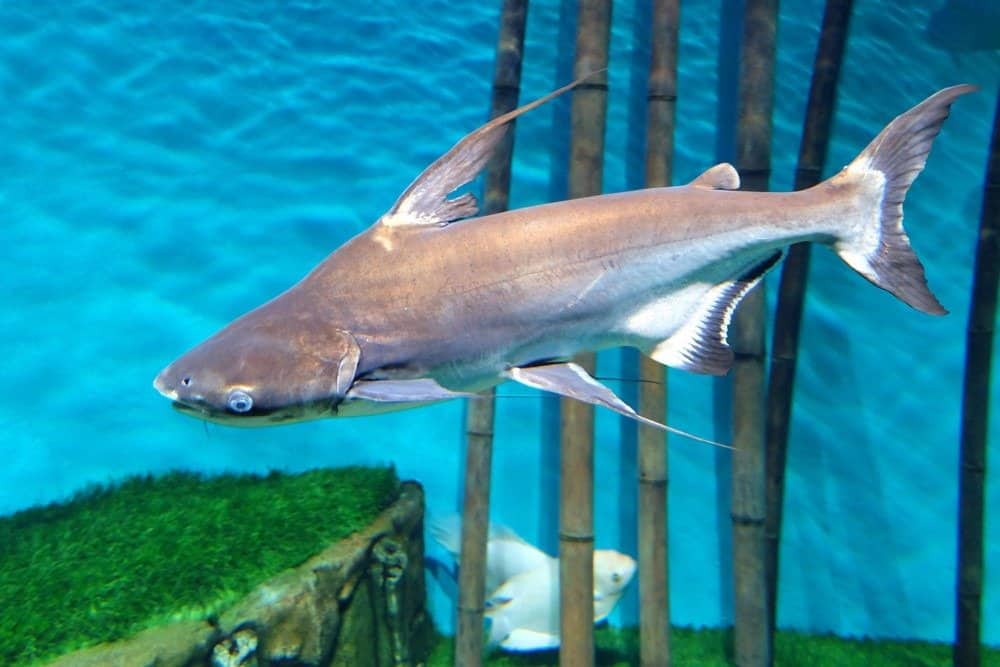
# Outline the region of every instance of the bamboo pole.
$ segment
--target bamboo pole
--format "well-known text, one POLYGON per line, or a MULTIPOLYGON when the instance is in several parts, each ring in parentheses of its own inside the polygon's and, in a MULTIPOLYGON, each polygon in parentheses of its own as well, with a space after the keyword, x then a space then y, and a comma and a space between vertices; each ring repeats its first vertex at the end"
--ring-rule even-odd
MULTIPOLYGON (((489 502, 495 404, 495 395, 492 389, 480 398, 471 400, 468 405, 466 428, 467 443, 459 579, 458 617, 456 633, 455 664, 464 667, 477 667, 481 666, 485 596, 486 564, 489 518, 489 502)), ((491 106, 491 118, 516 108, 519 91, 528 0, 503 0, 491 106)), ((485 171, 483 214, 495 213, 507 209, 514 134, 512 127, 498 146, 485 171)))
POLYGON ((967 328, 965 376, 964 375, 959 482, 958 559, 956 590, 956 622, 953 658, 955 667, 979 667, 981 658, 981 609, 983 572, 984 528, 983 523, 992 351, 997 311, 998 285, 1000 281, 1000 95, 998 95, 984 193, 973 280, 970 310, 967 328))
MULTIPOLYGON (((766 435, 766 459, 765 562, 768 599, 770 652, 773 656, 773 643, 776 626, 781 526, 783 512, 784 478, 799 335, 810 256, 809 243, 792 245, 782 269, 770 361, 765 431, 766 435)), ((827 0, 816 53, 795 178, 795 190, 801 190, 812 186, 820 181, 826 158, 838 78, 847 36, 853 0, 827 0)))
MULTIPOLYGON (((642 667, 666 667, 671 664, 669 634, 670 623, 668 534, 668 454, 666 432, 640 424, 638 431, 638 456, 639 480, 638 529, 640 619, 640 663, 642 667)), ((654 0, 652 10, 651 55, 647 97, 646 156, 646 186, 669 186, 671 179, 676 99, 679 0, 654 0)), ((666 423, 666 375, 664 367, 643 355, 640 360, 639 413, 654 419, 661 417, 666 423)))
MULTIPOLYGON (((733 374, 733 434, 735 449, 732 462, 732 507, 734 595, 734 657, 739 667, 756 667, 770 664, 767 624, 768 618, 764 565, 764 523, 765 501, 764 451, 765 305, 763 290, 759 287, 749 292, 736 312, 731 330, 731 343, 736 355, 733 374)), ((777 15, 777 0, 747 0, 745 7, 740 80, 740 114, 737 135, 737 164, 746 190, 766 191, 770 172, 770 146, 777 15)))
MULTIPOLYGON (((573 667, 587 667, 594 665, 593 620, 593 466, 594 432, 593 406, 564 398, 561 404, 560 521, 560 664, 573 667)), ((599 194, 601 190, 607 91, 607 74, 604 70, 574 90, 571 111, 571 135, 569 177, 569 197, 577 197, 599 194)), ((607 67, 610 34, 611 0, 579 0, 574 75, 578 78, 607 67)), ((575 361, 590 372, 594 371, 595 355, 579 355, 575 361)))

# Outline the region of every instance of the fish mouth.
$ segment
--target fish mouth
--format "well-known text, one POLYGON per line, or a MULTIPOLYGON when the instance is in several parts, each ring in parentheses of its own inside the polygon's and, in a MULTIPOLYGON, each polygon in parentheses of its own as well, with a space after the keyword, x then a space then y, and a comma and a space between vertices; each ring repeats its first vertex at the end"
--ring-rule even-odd
POLYGON ((212 417, 212 412, 205 408, 181 401, 176 399, 176 393, 173 399, 171 405, 176 411, 196 417, 206 419, 212 417))
POLYGON ((154 388, 163 396, 171 401, 172 408, 181 413, 200 419, 212 421, 222 421, 216 411, 211 409, 208 405, 199 400, 185 399, 181 399, 176 389, 169 388, 163 380, 162 375, 156 377, 153 383, 154 388))
POLYGON ((170 387, 164 378, 165 372, 157 376, 152 383, 154 388, 163 396, 171 401, 171 407, 179 413, 201 420, 230 426, 253 427, 292 423, 331 416, 337 413, 327 399, 317 400, 308 405, 286 406, 275 409, 257 409, 251 414, 236 415, 224 410, 218 409, 200 397, 187 396, 182 399, 176 389, 170 387))
POLYGON ((214 410, 206 406, 194 404, 180 400, 173 400, 171 404, 172 408, 176 411, 187 416, 204 421, 230 426, 255 426, 259 425, 260 417, 238 417, 225 412, 214 410))
POLYGON ((188 402, 181 400, 173 400, 171 406, 179 413, 201 420, 233 427, 253 428, 298 422, 328 416, 323 414, 307 414, 303 409, 290 409, 263 411, 255 414, 247 415, 235 415, 225 411, 221 411, 204 404, 188 402))
POLYGON ((170 400, 173 408, 179 412, 200 419, 218 422, 225 421, 219 417, 227 417, 228 415, 218 413, 200 399, 182 399, 176 389, 170 388, 164 378, 165 373, 161 373, 153 380, 153 386, 161 395, 170 400))

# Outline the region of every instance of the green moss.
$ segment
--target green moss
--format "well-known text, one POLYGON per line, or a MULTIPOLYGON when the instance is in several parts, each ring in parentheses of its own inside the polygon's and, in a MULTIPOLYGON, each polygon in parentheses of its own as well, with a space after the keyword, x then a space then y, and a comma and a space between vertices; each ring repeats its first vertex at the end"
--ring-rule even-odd
MULTIPOLYGON (((776 667, 799 667, 803 665, 849 667, 944 667, 951 664, 951 646, 946 644, 911 641, 888 641, 858 640, 781 631, 776 638, 776 667)), ((729 667, 733 666, 731 647, 731 629, 707 629, 671 628, 671 663, 678 667, 729 667)), ((638 664, 638 632, 634 629, 617 630, 603 626, 594 632, 597 647, 595 664, 599 667, 627 667, 638 664)), ((558 651, 518 654, 493 651, 484 663, 491 667, 558 666, 558 651)), ((454 659, 452 638, 440 638, 427 662, 427 667, 450 667, 454 659)), ((986 667, 1000 667, 1000 649, 984 647, 982 664, 986 667)))
POLYGON ((0 517, 0 597, 5 606, 0 618, 0 651, 4 664, 27 664, 100 642, 122 638, 162 621, 176 618, 207 617, 218 612, 279 571, 297 565, 332 542, 364 527, 399 495, 399 483, 393 469, 346 468, 313 471, 298 475, 272 473, 264 477, 227 475, 209 478, 185 473, 133 478, 112 486, 90 488, 68 501, 0 517))

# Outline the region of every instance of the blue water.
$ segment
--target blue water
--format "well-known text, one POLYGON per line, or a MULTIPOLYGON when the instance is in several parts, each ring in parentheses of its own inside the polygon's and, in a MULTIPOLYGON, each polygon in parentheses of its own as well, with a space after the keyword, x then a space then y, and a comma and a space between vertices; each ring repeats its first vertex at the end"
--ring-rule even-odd
MULTIPOLYGON (((286 288, 333 249, 376 219, 420 170, 486 116, 499 2, 453 6, 451 2, 191 2, 70 1, 0 4, 0 204, 4 287, 0 295, 0 351, 2 358, 0 513, 64 497, 84 485, 151 470, 289 470, 364 462, 395 463, 401 475, 423 482, 432 514, 454 512, 460 492, 462 406, 457 403, 389 415, 250 431, 202 424, 173 412, 149 385, 159 368, 230 320, 286 288)), ((983 91, 959 101, 906 205, 908 229, 936 292, 952 314, 938 319, 915 313, 864 282, 826 252, 816 252, 805 322, 789 462, 779 621, 783 626, 843 634, 949 639, 951 633, 959 408, 965 319, 989 128, 1000 72, 997 45, 962 42, 954 22, 1000 27, 988 3, 858 0, 843 73, 828 172, 847 162, 889 119, 941 86, 971 80, 983 91)), ((688 442, 671 444, 670 526, 673 617, 676 623, 714 626, 731 622, 728 546, 728 455, 688 442)), ((675 178, 683 182, 731 152, 731 133, 719 128, 734 117, 727 17, 739 16, 739 3, 689 0, 683 10, 675 178)), ((554 549, 557 481, 538 399, 512 397, 500 400, 493 500, 493 517, 541 545, 554 549)), ((641 74, 646 57, 641 0, 615 6, 605 191, 639 185, 641 145, 641 74)), ((774 134, 774 189, 790 187, 822 2, 805 0, 782 6, 774 134)), ((605 413, 598 416, 597 545, 635 553, 633 448, 618 441, 619 421, 605 413)), ((564 171, 553 122, 566 116, 558 104, 519 120, 511 204, 524 205, 558 197, 564 171)), ((535 2, 530 9, 523 100, 566 82, 573 49, 560 25, 560 2, 535 2)), ((725 431, 712 417, 725 383, 672 372, 670 417, 677 426, 708 435, 725 431)), ((1000 526, 989 513, 985 640, 1000 644, 1000 560, 1000 526)), ((433 581, 431 607, 439 624, 450 628, 449 601, 433 581)), ((637 617, 634 590, 612 621, 632 625, 637 617)), ((601 358, 601 375, 618 374, 615 352, 601 358)), ((988 489, 988 511, 1000 506, 996 472, 988 489)), ((1000 425, 993 420, 990 453, 996 471, 1000 425)))

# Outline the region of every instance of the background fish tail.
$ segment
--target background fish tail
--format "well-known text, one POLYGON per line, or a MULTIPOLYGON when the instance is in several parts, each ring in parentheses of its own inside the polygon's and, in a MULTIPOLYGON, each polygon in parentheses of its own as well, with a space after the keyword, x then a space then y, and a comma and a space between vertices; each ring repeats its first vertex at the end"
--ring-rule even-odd
POLYGON ((834 244, 835 250, 844 261, 874 284, 888 291, 909 305, 926 313, 941 315, 947 312, 928 287, 923 266, 914 252, 902 224, 903 214, 902 205, 909 188, 924 167, 933 142, 949 112, 951 104, 960 96, 976 89, 969 85, 958 85, 941 90, 893 120, 849 166, 825 183, 835 187, 853 186, 859 189, 867 205, 859 224, 851 227, 834 244))

